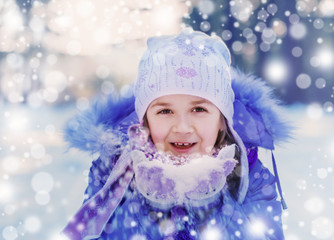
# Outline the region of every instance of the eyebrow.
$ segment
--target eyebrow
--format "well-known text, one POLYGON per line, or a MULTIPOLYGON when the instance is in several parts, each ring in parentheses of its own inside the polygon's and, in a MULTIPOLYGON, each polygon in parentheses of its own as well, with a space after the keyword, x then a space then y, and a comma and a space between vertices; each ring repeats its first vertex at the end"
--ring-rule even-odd
POLYGON ((170 107, 171 105, 172 104, 161 102, 157 102, 150 106, 151 108, 158 107, 170 107))
MULTIPOLYGON (((168 107, 172 106, 171 104, 163 102, 158 102, 154 103, 154 104, 150 106, 150 108, 161 107, 168 107)), ((203 100, 199 100, 190 102, 191 105, 208 104, 212 105, 210 104, 213 104, 209 101, 205 99, 201 99, 203 100)))
POLYGON ((202 100, 192 101, 191 103, 192 105, 205 104, 213 104, 211 102, 205 99, 200 99, 202 100))

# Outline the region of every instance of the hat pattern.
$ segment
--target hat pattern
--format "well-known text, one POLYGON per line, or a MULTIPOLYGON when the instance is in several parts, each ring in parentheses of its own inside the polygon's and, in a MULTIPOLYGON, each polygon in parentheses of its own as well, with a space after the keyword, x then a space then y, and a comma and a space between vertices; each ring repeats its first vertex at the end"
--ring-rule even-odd
POLYGON ((138 75, 134 91, 136 99, 136 111, 141 121, 150 103, 159 97, 172 94, 186 94, 198 96, 208 100, 217 106, 227 120, 232 122, 234 94, 231 87, 230 66, 230 54, 225 44, 218 38, 210 37, 203 33, 186 29, 178 35, 166 37, 153 37, 148 40, 148 47, 141 60, 139 66, 138 75))

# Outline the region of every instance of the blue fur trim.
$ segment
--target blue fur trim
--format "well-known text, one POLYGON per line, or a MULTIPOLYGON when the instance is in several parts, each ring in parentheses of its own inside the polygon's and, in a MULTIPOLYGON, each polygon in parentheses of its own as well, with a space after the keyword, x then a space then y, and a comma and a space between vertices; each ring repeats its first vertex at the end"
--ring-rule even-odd
MULTIPOLYGON (((285 120, 280 103, 273 95, 272 90, 264 81, 252 75, 243 73, 240 70, 232 69, 231 73, 232 77, 232 87, 235 93, 233 127, 245 144, 246 147, 253 146, 258 146, 270 149, 274 149, 274 144, 289 140, 292 128, 289 123, 285 120)), ((90 109, 69 120, 65 127, 65 140, 70 143, 70 147, 74 147, 84 151, 88 151, 92 153, 100 152, 102 158, 111 156, 121 150, 125 146, 128 139, 127 134, 127 129, 131 125, 139 122, 135 111, 134 102, 134 95, 128 98, 115 96, 100 96, 91 107, 90 109)))
POLYGON ((65 127, 65 140, 70 143, 70 147, 74 147, 84 151, 88 151, 92 153, 100 152, 100 154, 106 157, 116 153, 125 145, 128 139, 127 134, 127 130, 130 125, 138 122, 134 106, 134 97, 132 96, 128 98, 111 95, 106 97, 100 96, 92 105, 90 109, 73 118, 68 121, 65 127))
POLYGON ((284 119, 284 111, 280 105, 281 103, 278 99, 273 96, 273 89, 268 86, 263 80, 252 75, 243 73, 238 69, 232 69, 231 73, 232 79, 232 87, 235 93, 234 114, 234 128, 238 133, 245 143, 246 147, 253 146, 258 146, 270 149, 274 149, 273 143, 277 144, 280 142, 289 140, 291 137, 292 126, 284 119))

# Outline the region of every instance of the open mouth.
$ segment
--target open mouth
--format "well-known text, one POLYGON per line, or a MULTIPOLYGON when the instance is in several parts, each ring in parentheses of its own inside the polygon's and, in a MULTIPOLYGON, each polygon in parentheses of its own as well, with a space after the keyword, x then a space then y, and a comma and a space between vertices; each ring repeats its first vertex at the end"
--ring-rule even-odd
POLYGON ((192 148, 196 143, 184 143, 176 142, 172 142, 171 145, 175 148, 180 150, 184 150, 192 148))

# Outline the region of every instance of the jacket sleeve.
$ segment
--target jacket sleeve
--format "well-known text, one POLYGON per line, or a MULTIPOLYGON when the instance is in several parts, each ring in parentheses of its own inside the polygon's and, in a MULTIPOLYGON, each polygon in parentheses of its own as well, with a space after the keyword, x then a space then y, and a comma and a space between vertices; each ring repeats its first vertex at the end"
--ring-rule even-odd
MULTIPOLYGON (((98 159, 92 162, 92 167, 91 165, 88 180, 88 185, 85 191, 84 203, 86 201, 97 193, 105 184, 112 170, 113 165, 112 164, 108 164, 100 158, 98 158, 98 159)), ((113 155, 111 161, 110 159, 110 163, 115 162, 116 162, 117 158, 119 158, 119 155, 113 155)))
POLYGON ((283 231, 282 226, 282 221, 281 217, 282 213, 281 203, 277 199, 277 195, 275 181, 274 177, 268 169, 258 160, 254 166, 249 173, 249 188, 246 197, 242 206, 244 212, 254 227, 254 231, 260 230, 259 228, 263 230, 266 237, 266 239, 275 240, 280 240, 284 239, 283 231))

